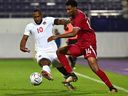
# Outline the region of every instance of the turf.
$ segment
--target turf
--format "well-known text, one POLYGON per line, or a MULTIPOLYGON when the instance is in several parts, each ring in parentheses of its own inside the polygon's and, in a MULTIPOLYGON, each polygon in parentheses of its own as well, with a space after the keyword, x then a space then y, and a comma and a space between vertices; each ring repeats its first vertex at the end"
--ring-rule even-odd
MULTIPOLYGON (((120 89, 118 93, 110 94, 112 93, 108 93, 108 88, 103 84, 97 83, 88 79, 78 76, 79 78, 78 82, 72 83, 76 88, 76 90, 74 91, 70 91, 65 88, 61 82, 65 79, 62 78, 62 75, 53 67, 51 67, 54 79, 53 81, 49 81, 44 78, 42 84, 39 86, 35 86, 31 85, 30 80, 29 82, 29 77, 32 72, 39 72, 40 70, 40 68, 37 63, 36 63, 31 59, 7 59, 3 60, 0 60, 0 96, 128 96, 128 93, 121 90, 120 89)), ((128 90, 128 76, 124 75, 121 75, 114 73, 106 71, 106 72, 110 79, 114 84, 124 88, 128 90)), ((86 67, 79 64, 77 64, 77 67, 75 71, 81 74, 87 75, 91 77, 99 80, 99 79, 86 65, 86 67)))

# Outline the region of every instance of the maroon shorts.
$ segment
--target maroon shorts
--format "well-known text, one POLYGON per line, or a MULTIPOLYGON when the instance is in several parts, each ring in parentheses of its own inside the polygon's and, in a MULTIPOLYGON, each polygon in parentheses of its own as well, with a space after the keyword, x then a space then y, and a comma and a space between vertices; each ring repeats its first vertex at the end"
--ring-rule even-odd
POLYGON ((92 57, 97 58, 96 46, 89 45, 91 46, 84 48, 82 48, 76 44, 71 44, 73 45, 69 45, 68 48, 67 46, 68 50, 73 57, 77 57, 83 55, 84 55, 84 58, 87 58, 92 57))

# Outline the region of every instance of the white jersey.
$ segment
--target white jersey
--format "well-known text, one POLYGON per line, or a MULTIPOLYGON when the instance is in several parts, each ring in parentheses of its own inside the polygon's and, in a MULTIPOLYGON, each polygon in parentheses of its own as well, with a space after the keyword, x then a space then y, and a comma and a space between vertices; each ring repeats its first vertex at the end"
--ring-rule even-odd
POLYGON ((45 17, 44 19, 43 17, 42 23, 39 25, 38 25, 35 23, 30 23, 26 26, 25 30, 24 35, 28 35, 29 36, 30 34, 33 35, 33 36, 35 40, 35 51, 37 52, 42 51, 46 51, 50 52, 58 50, 57 49, 57 47, 55 41, 48 42, 47 40, 51 35, 52 37, 53 33, 52 31, 55 18, 51 17, 45 17))

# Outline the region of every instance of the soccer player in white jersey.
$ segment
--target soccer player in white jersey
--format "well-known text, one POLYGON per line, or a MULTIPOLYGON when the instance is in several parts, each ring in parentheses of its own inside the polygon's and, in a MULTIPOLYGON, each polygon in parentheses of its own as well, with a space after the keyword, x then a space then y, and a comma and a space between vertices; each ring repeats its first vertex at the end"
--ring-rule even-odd
MULTIPOLYGON (((35 43, 35 48, 36 54, 35 56, 39 65, 40 65, 42 69, 41 68, 42 77, 43 75, 46 79, 51 80, 53 80, 51 73, 50 67, 49 67, 51 63, 55 62, 54 61, 58 62, 57 60, 56 49, 57 51, 57 46, 55 42, 56 41, 48 42, 47 39, 54 34, 52 33, 53 25, 63 25, 68 23, 68 21, 64 19, 56 19, 52 17, 47 17, 43 18, 43 15, 41 11, 42 10, 36 9, 33 11, 32 17, 33 15, 34 22, 32 23, 27 24, 25 30, 25 31, 21 40, 20 45, 20 50, 24 52, 30 52, 30 51, 27 47, 26 49, 26 44, 29 36, 32 35, 34 37, 35 43)), ((66 71, 66 66, 62 66, 61 63, 57 68, 57 70, 61 72, 66 78, 68 81, 72 76, 72 81, 73 81, 77 80, 77 76, 73 73, 69 73, 67 69, 66 71)), ((71 87, 68 89, 73 89, 71 84, 69 82, 66 86, 71 87)))

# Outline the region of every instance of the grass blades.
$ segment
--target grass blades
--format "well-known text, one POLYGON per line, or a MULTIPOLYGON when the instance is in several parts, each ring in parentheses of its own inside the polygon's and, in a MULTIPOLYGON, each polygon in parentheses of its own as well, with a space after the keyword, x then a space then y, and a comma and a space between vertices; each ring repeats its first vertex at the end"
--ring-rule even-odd
MULTIPOLYGON (((54 78, 54 80, 53 81, 49 81, 44 78, 42 84, 39 86, 35 86, 31 85, 30 80, 29 82, 29 77, 32 72, 40 72, 41 69, 40 68, 36 62, 31 59, 4 59, 6 60, 2 59, 4 60, 0 60, 0 96, 128 96, 128 93, 123 91, 124 90, 119 90, 119 92, 117 93, 112 94, 108 92, 108 88, 103 84, 99 83, 96 82, 80 76, 78 81, 74 83, 72 83, 76 88, 76 90, 75 91, 71 91, 67 90, 61 82, 64 80, 61 74, 55 68, 51 66, 52 74, 54 78)), ((115 85, 119 86, 128 90, 128 76, 124 75, 122 75, 106 71, 105 71, 107 75, 108 75, 110 79, 115 85)), ((77 64, 76 70, 75 71, 79 73, 90 77, 95 79, 100 80, 90 69, 89 67, 77 64)))

